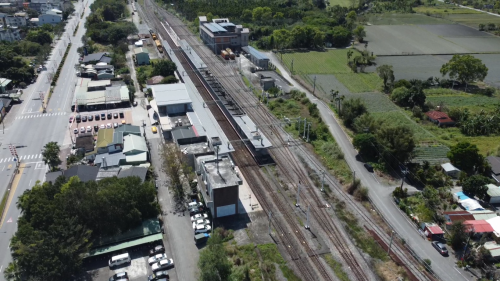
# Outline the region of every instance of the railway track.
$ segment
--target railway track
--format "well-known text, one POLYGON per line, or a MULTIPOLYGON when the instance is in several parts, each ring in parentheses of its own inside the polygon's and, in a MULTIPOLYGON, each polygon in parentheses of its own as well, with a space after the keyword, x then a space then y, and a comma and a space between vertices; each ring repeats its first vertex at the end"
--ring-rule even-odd
MULTIPOLYGON (((246 108, 248 115, 258 124, 277 124, 278 120, 258 102, 252 92, 248 89, 239 76, 238 71, 238 65, 232 61, 226 62, 221 60, 205 47, 200 45, 195 36, 189 36, 190 32, 184 24, 168 15, 164 18, 170 18, 170 24, 175 32, 188 42, 209 67, 214 75, 239 104, 255 104, 255 107, 250 106, 246 108)), ((310 247, 292 215, 293 210, 276 195, 271 183, 267 181, 260 170, 253 161, 252 157, 240 142, 232 142, 236 150, 233 155, 238 166, 245 167, 242 172, 249 182, 254 182, 262 188, 252 188, 266 212, 277 212, 283 215, 288 223, 299 242, 305 248, 305 252, 316 265, 322 264, 318 257, 310 247), (268 195, 271 195, 272 201, 268 203, 268 195), (273 201, 276 205, 272 206, 273 201)), ((311 210, 313 217, 325 232, 345 262, 351 269, 357 280, 369 280, 359 263, 357 258, 344 240, 340 229, 332 220, 316 190, 308 187, 301 195, 301 201, 313 207, 311 210)), ((279 171, 288 179, 296 179, 303 183, 311 182, 303 168, 299 166, 295 155, 287 146, 270 149, 271 154, 278 164, 279 171), (278 163, 288 163, 287 168, 278 163)), ((296 248, 290 234, 285 227, 273 219, 273 224, 290 256, 306 279, 313 277, 309 266, 304 266, 303 260, 296 248)), ((388 235, 365 214, 365 210, 343 191, 337 181, 329 175, 325 179, 334 187, 345 201, 351 203, 352 207, 363 217, 365 225, 369 226, 388 245, 388 235)), ((231 142, 241 139, 222 113, 215 104, 207 104, 231 142)), ((274 145, 279 144, 286 146, 287 141, 282 137, 287 134, 281 127, 272 125, 260 128, 274 145)), ((192 81, 197 78, 199 83, 194 83, 205 100, 213 100, 193 71, 189 71, 189 75, 192 81)), ((408 261, 405 265, 420 280, 433 280, 426 275, 421 273, 418 267, 408 261)), ((316 158, 309 156, 305 148, 300 145, 294 148, 301 150, 318 169, 323 169, 322 165, 316 158)), ((403 258, 408 257, 407 253, 396 244, 392 249, 394 253, 403 258)), ((316 266, 321 276, 326 280, 332 280, 323 266, 316 266)), ((181 53, 184 69, 192 69, 187 64, 186 57, 181 53)), ((169 44, 173 43, 169 36, 163 32, 162 37, 168 38, 169 44)), ((158 22, 154 26, 158 30, 158 22)), ((289 182, 292 186, 297 183, 289 182)), ((158 7, 155 11, 161 11, 158 7)), ((407 260, 412 260, 412 256, 407 260)))

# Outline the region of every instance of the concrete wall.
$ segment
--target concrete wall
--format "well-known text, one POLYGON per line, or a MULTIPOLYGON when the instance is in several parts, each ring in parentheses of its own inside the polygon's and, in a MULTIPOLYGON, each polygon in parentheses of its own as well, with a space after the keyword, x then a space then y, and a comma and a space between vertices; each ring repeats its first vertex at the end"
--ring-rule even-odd
POLYGON ((239 189, 237 185, 236 186, 232 186, 221 188, 219 188, 213 189, 212 195, 213 193, 214 210, 215 212, 214 217, 220 217, 217 213, 217 208, 220 207, 231 205, 235 204, 235 214, 239 213, 238 212, 239 193, 239 189))

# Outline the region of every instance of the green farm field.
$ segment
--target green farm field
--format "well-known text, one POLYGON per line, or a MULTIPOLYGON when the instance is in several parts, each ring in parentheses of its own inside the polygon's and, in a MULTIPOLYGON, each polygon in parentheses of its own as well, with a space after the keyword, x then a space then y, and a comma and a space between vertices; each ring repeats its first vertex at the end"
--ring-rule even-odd
POLYGON ((450 21, 442 18, 430 17, 423 14, 408 14, 386 13, 381 14, 368 14, 368 22, 373 25, 405 25, 412 24, 416 25, 429 24, 454 24, 450 21))
POLYGON ((401 110, 396 111, 384 112, 376 112, 372 114, 376 119, 391 125, 399 125, 404 126, 410 129, 414 132, 415 139, 417 143, 422 142, 433 142, 438 140, 434 135, 414 121, 401 110))
POLYGON ((353 1, 356 6, 358 1, 356 0, 350 1, 352 0, 330 0, 328 1, 330 5, 331 6, 338 5, 344 7, 349 7, 353 5, 353 1))
MULTIPOLYGON (((353 73, 351 69, 347 66, 347 49, 340 49, 338 50, 330 50, 323 52, 302 52, 288 53, 283 55, 283 61, 287 68, 291 70, 293 60, 293 72, 309 76, 307 80, 313 79, 313 75, 334 75, 338 81, 348 89, 348 91, 355 93, 370 92, 376 91, 382 84, 381 80, 376 73, 353 73)), ((334 89, 337 87, 330 87, 326 85, 322 85, 323 89, 328 93, 330 89, 334 89)))

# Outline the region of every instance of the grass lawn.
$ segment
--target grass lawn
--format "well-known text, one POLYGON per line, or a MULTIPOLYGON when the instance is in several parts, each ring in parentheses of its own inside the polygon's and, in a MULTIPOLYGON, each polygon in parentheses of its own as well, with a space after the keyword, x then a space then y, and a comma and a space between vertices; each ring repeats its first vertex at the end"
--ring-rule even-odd
MULTIPOLYGON (((293 71, 310 77, 313 74, 332 74, 350 91, 354 93, 369 92, 376 91, 381 85, 381 80, 376 73, 353 73, 347 65, 347 49, 341 49, 337 50, 330 50, 323 52, 319 52, 315 51, 311 52, 302 52, 288 53, 283 55, 283 61, 288 69, 292 69, 292 60, 293 62, 293 71)), ((324 88, 327 92, 330 88, 324 88)))
POLYGON ((418 13, 427 14, 427 13, 432 14, 483 14, 483 13, 473 10, 458 7, 450 4, 446 4, 441 2, 437 2, 435 6, 422 6, 414 7, 413 10, 418 13))

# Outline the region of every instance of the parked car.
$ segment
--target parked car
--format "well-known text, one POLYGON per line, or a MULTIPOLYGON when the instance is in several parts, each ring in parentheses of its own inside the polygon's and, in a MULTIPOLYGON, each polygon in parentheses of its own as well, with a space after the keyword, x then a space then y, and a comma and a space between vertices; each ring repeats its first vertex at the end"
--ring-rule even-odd
POLYGON ((117 273, 110 277, 109 280, 110 281, 116 281, 129 280, 127 272, 120 272, 122 273, 117 273))
POLYGON ((74 134, 78 134, 78 129, 74 128, 76 129, 73 130, 74 134))
POLYGON ((200 202, 192 202, 188 203, 188 208, 203 207, 203 204, 200 202))
POLYGON ((160 270, 164 270, 173 266, 174 264, 173 259, 164 259, 152 265, 152 271, 155 272, 160 270))
POLYGON ((448 251, 445 245, 437 241, 433 241, 432 244, 433 246, 441 255, 446 256, 448 255, 448 251))
POLYGON ((86 122, 87 120, 87 116, 82 116, 82 122, 86 122))
POLYGON ((85 133, 86 130, 85 127, 81 127, 80 129, 80 133, 85 133))
POLYGON ((202 233, 206 233, 211 231, 211 226, 209 225, 197 225, 194 231, 196 235, 197 234, 202 233))
POLYGON ((74 119, 73 115, 72 117, 71 115, 69 118, 69 123, 72 123, 74 119))
POLYGON ((107 127, 103 124, 101 124, 100 127, 100 129, 104 129, 107 127))
POLYGON ((118 123, 114 122, 116 123, 113 123, 113 127, 116 128, 118 127, 118 123))
POLYGON ((89 115, 88 117, 88 121, 93 121, 93 115, 89 115))
POLYGON ((152 133, 157 133, 157 127, 156 126, 153 126, 151 127, 152 133))
POLYGON ((168 280, 169 276, 168 271, 164 270, 162 271, 158 271, 154 273, 153 274, 148 276, 148 281, 157 281, 162 279, 160 278, 167 278, 168 280))
POLYGON ((364 166, 369 172, 373 172, 374 171, 372 166, 368 163, 365 163, 364 166))
POLYGON ((99 129, 99 126, 98 125, 94 125, 94 130, 96 133, 99 129))
POLYGON ((203 212, 203 208, 196 207, 194 208, 189 208, 190 216, 195 216, 193 215, 199 214, 203 212))
POLYGON ((119 114, 120 118, 124 118, 124 113, 123 112, 119 112, 119 114))
POLYGON ((107 119, 112 119, 112 114, 110 113, 107 114, 107 119))
POLYGON ((99 114, 95 114, 95 119, 96 121, 100 120, 100 115, 99 114))
POLYGON ((167 255, 164 253, 159 253, 161 254, 157 254, 149 258, 148 261, 149 265, 151 265, 160 261, 164 259, 167 259, 167 255))
POLYGON ((112 124, 111 123, 107 123, 106 126, 106 128, 112 128, 112 124))
POLYGON ((210 221, 207 219, 199 219, 199 220, 192 222, 192 225, 193 229, 197 229, 195 228, 199 225, 210 225, 210 221))
POLYGON ((118 118, 118 114, 116 113, 114 113, 113 116, 115 119, 118 118))
POLYGON ((152 249, 149 251, 149 256, 152 256, 160 253, 164 253, 165 251, 165 249, 163 245, 158 245, 156 246, 152 249))
POLYGON ((191 220, 192 222, 196 221, 200 219, 207 219, 208 217, 208 215, 206 214, 197 214, 193 216, 192 215, 191 220))
POLYGON ((101 117, 100 115, 101 120, 105 120, 106 118, 106 114, 105 113, 101 113, 101 117))

